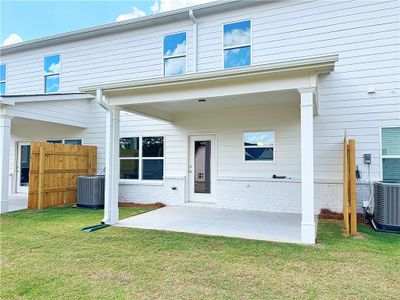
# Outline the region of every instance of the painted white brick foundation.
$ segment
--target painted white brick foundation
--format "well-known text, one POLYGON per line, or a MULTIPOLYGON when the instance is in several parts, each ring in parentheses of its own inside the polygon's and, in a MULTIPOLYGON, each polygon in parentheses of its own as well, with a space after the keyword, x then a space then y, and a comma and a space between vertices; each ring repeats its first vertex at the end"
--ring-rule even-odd
POLYGON ((136 184, 119 184, 119 202, 132 202, 145 204, 149 204, 153 203, 160 202, 167 205, 176 205, 183 204, 185 200, 185 183, 186 181, 184 177, 177 178, 165 178, 163 183, 157 184, 150 183, 136 184))
MULTIPOLYGON (((216 207, 241 210, 293 213, 301 213, 301 185, 299 181, 275 181, 223 179, 217 181, 216 191, 217 195, 216 207)), ((145 204, 159 202, 169 205, 181 205, 185 204, 186 194, 186 182, 184 177, 179 177, 175 178, 166 178, 162 184, 120 184, 119 189, 119 202, 128 202, 143 203, 145 204)), ((315 212, 318 214, 323 207, 335 212, 342 212, 342 184, 332 183, 315 183, 315 212)))

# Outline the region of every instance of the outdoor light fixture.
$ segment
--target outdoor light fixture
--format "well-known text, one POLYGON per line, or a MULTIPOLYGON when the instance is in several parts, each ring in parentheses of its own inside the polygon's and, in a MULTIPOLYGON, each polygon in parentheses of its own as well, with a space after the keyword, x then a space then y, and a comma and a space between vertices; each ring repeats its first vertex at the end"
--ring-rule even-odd
POLYGON ((206 102, 206 99, 199 99, 198 102, 206 102))

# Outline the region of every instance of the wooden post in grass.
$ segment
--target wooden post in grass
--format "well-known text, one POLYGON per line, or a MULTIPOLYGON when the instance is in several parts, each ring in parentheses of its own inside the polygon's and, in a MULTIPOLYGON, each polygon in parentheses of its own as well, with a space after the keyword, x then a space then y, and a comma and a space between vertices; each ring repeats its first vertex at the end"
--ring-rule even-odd
POLYGON ((357 234, 357 214, 356 191, 356 168, 355 145, 355 139, 347 140, 347 135, 345 130, 344 136, 343 147, 343 215, 345 228, 345 232, 346 236, 353 235, 357 234))
POLYGON ((45 166, 45 149, 43 143, 41 146, 40 144, 39 164, 39 169, 38 188, 38 209, 43 209, 44 201, 44 190, 45 184, 44 186, 45 166))
POLYGON ((349 140, 349 177, 350 191, 349 189, 350 197, 350 216, 351 214, 350 220, 351 224, 350 225, 350 231, 351 235, 355 235, 357 232, 357 214, 356 191, 356 168, 355 145, 355 141, 356 140, 353 139, 349 140))
POLYGON ((345 130, 344 134, 343 147, 344 145, 343 154, 343 214, 345 229, 345 233, 347 237, 349 234, 349 214, 348 210, 349 206, 348 191, 348 177, 349 173, 348 170, 348 166, 347 135, 346 130, 345 130))

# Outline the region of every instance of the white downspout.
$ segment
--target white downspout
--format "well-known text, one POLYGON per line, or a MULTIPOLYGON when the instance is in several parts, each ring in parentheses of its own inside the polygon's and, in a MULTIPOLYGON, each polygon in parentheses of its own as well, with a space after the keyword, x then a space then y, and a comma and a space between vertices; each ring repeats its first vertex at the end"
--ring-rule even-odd
POLYGON ((96 89, 96 103, 106 111, 106 142, 105 146, 106 150, 105 165, 105 192, 104 215, 102 222, 103 223, 111 225, 118 223, 119 219, 118 212, 118 195, 119 173, 119 138, 120 122, 119 117, 120 111, 118 107, 108 105, 104 99, 103 93, 101 89, 96 89))
POLYGON ((197 47, 198 35, 197 21, 196 19, 193 10, 189 10, 189 16, 193 24, 192 27, 193 25, 193 73, 196 73, 197 71, 197 56, 198 50, 197 52, 198 45, 197 47))

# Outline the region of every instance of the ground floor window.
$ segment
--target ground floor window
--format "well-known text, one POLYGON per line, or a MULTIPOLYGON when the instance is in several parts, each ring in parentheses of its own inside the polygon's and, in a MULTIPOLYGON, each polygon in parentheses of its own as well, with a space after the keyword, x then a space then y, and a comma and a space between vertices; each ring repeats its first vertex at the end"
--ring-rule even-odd
POLYGON ((244 156, 245 161, 274 161, 275 133, 272 131, 258 131, 256 132, 245 132, 243 136, 244 156))
POLYGON ((382 143, 382 176, 384 181, 400 181, 400 127, 390 127, 386 128, 382 128, 381 136, 382 138, 381 145, 382 143))
POLYGON ((120 139, 120 179, 137 180, 162 180, 164 173, 164 137, 160 136, 154 136, 152 137, 125 137, 120 139))

